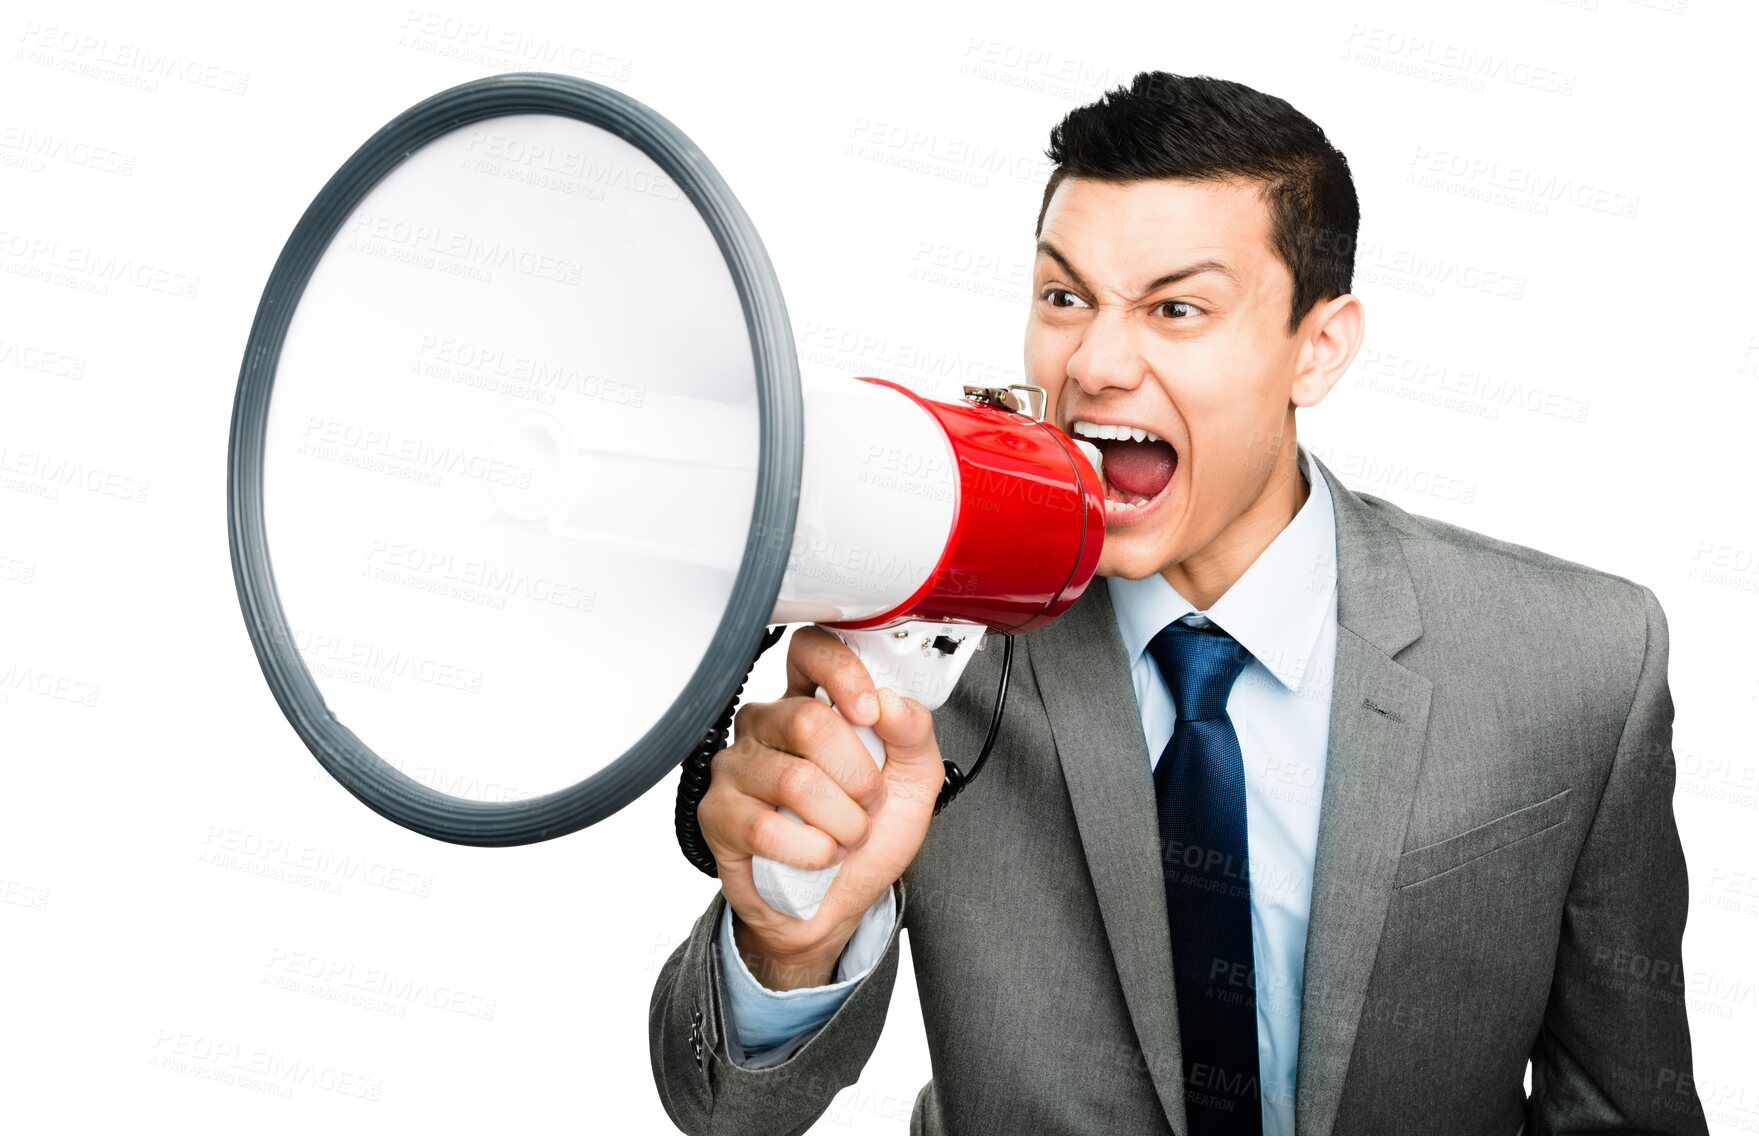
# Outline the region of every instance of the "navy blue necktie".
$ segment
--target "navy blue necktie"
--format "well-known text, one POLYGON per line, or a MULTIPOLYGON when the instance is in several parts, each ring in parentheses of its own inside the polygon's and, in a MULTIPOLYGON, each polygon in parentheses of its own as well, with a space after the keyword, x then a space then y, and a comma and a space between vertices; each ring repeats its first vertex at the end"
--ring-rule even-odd
POLYGON ((1174 732, 1154 771, 1164 879, 1179 1022, 1187 1117, 1192 1136, 1260 1136, 1262 1123, 1259 1097, 1257 1031, 1249 885, 1246 799, 1242 753, 1226 708, 1230 690, 1252 656, 1217 627, 1199 628, 1175 621, 1156 635, 1147 648, 1168 682, 1177 713, 1174 732))

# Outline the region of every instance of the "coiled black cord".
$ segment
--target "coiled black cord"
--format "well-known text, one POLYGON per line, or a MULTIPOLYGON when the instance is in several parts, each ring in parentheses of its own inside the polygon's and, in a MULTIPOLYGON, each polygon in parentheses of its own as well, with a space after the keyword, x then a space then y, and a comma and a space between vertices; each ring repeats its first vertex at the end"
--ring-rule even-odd
POLYGON ((1003 655, 992 717, 983 746, 969 773, 965 773, 950 759, 943 758, 945 772, 943 785, 937 797, 933 815, 937 815, 975 778, 987 759, 999 733, 1009 682, 1014 644, 1013 636, 1004 635, 1003 655))
MULTIPOLYGON (((679 847, 687 860, 705 874, 719 878, 716 862, 701 832, 696 810, 711 782, 710 765, 714 756, 724 749, 744 684, 761 655, 781 637, 784 627, 772 627, 762 639, 745 676, 724 711, 684 761, 675 803, 675 825, 679 847)), ((1014 644, 1012 636, 1003 636, 1004 646, 994 710, 985 741, 969 773, 964 773, 954 761, 943 758, 944 780, 933 810, 936 816, 977 776, 987 759, 999 733, 1009 682, 1014 644)))
POLYGON ((745 676, 722 714, 705 734, 702 741, 685 757, 675 803, 675 828, 680 849, 689 862, 711 877, 719 877, 716 862, 701 833, 696 808, 710 786, 710 764, 714 756, 724 749, 744 685, 762 654, 780 638, 786 628, 777 626, 765 631, 745 676))

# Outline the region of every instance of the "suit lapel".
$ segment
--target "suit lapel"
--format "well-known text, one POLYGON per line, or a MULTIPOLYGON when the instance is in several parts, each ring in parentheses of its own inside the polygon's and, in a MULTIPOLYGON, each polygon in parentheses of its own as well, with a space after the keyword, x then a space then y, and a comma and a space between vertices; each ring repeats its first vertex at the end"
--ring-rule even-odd
MULTIPOLYGON (((1339 634, 1334 670, 1327 763, 1307 941, 1297 1077, 1297 1136, 1329 1136, 1333 1128, 1414 793, 1427 727, 1431 682, 1391 659, 1422 632, 1416 595, 1398 540, 1379 517, 1312 453, 1332 491, 1337 532, 1339 634)), ((1063 618, 1023 639, 1047 714, 1123 993, 1155 1088, 1175 1135, 1185 1132, 1180 1046, 1152 777, 1127 657, 1105 586, 1096 580, 1063 618)))
POLYGON ((1096 579, 1064 617, 1020 640, 1027 646, 1038 690, 1046 710, 1117 972, 1148 1071, 1175 1135, 1185 1133, 1180 1049, 1153 782, 1128 660, 1103 581, 1096 579))
POLYGON ((1338 632, 1325 778, 1306 947, 1296 1092, 1297 1136, 1328 1136, 1332 1132, 1392 890, 1392 880, 1414 798, 1427 730, 1432 683, 1392 658, 1422 633, 1415 590, 1397 537, 1360 497, 1345 488, 1321 461, 1320 468, 1332 489, 1337 526, 1338 632))

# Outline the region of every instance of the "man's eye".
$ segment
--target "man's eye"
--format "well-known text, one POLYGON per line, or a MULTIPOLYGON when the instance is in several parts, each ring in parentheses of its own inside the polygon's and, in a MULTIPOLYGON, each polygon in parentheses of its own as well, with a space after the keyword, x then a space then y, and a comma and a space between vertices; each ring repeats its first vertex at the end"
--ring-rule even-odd
POLYGON ((1190 303, 1181 301, 1167 301, 1157 305, 1157 309, 1162 315, 1167 315, 1171 318, 1189 318, 1176 315, 1168 311, 1168 309, 1179 308, 1186 309, 1189 314, 1196 314, 1200 311, 1190 303))
POLYGON ((1069 290, 1057 288, 1046 289, 1042 296, 1052 307, 1083 307, 1087 306, 1079 297, 1069 290))

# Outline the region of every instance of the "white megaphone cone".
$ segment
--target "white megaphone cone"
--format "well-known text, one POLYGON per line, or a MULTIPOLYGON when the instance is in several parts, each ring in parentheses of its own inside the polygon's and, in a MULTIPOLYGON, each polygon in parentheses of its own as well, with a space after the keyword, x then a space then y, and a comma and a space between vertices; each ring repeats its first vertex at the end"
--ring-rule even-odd
MULTIPOLYGON (((656 111, 614 89, 562 74, 512 73, 463 82, 405 110, 357 149, 300 216, 263 290, 240 370, 228 451, 228 530, 234 580, 256 659, 289 724, 328 772, 366 806, 410 830, 463 845, 506 846, 553 839, 596 823, 635 800, 714 738, 768 625, 814 621, 843 637, 884 687, 939 708, 986 633, 1020 633, 1060 614, 1082 593, 1096 569, 1107 518, 1095 451, 1042 421, 1045 392, 1035 387, 965 388, 963 398, 940 403, 878 378, 803 390, 782 288, 754 227, 705 154, 656 111), (688 320, 660 302, 683 281, 692 289, 688 320), (520 157, 546 162, 537 184, 520 157)), ((835 870, 798 874, 758 859, 757 889, 777 910, 815 912, 835 870)), ((859 730, 877 762, 886 754, 872 731, 859 730)), ((948 794, 963 782, 949 762, 948 794)))

